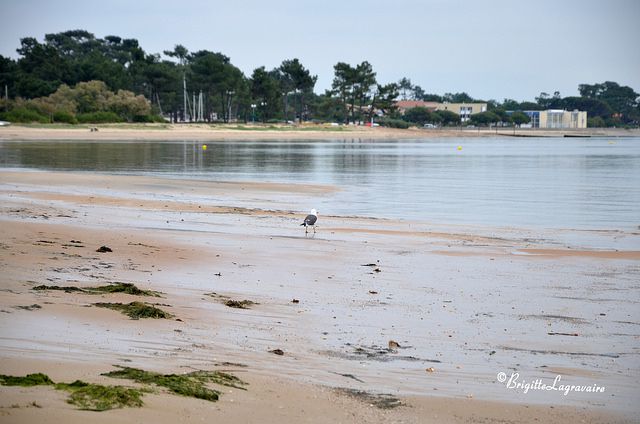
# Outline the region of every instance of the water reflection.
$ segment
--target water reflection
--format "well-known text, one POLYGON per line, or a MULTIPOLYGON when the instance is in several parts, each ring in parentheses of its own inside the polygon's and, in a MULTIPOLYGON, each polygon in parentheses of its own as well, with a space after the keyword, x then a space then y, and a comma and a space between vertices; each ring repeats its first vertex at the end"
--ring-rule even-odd
POLYGON ((160 174, 171 177, 217 180, 235 180, 318 183, 339 185, 344 190, 330 198, 321 200, 323 210, 338 214, 360 215, 493 225, 587 228, 635 228, 640 222, 640 138, 619 139, 613 146, 605 139, 500 139, 452 139, 392 142, 343 141, 219 142, 207 143, 206 151, 200 142, 0 142, 0 165, 6 167, 136 174, 160 174), (464 143, 463 151, 455 148, 464 143))

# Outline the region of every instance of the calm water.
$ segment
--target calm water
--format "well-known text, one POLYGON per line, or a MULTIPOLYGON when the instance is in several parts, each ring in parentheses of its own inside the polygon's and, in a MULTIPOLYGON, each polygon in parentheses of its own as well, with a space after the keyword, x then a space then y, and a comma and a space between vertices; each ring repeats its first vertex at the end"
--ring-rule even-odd
POLYGON ((158 175, 175 178, 334 184, 343 189, 339 193, 322 198, 312 205, 325 214, 356 215, 423 220, 433 222, 525 227, 530 228, 637 229, 640 224, 640 138, 543 138, 450 139, 395 141, 213 142, 204 151, 200 142, 0 142, 0 166, 7 168, 84 171, 123 174, 158 175))

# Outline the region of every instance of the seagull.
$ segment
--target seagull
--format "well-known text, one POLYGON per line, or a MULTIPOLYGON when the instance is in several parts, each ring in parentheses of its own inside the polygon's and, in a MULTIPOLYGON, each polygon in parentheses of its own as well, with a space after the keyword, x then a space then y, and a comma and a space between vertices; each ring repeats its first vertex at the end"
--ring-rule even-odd
POLYGON ((312 225, 314 233, 316 232, 315 228, 315 224, 317 220, 317 211, 313 208, 310 212, 310 214, 306 216, 303 222, 300 226, 305 226, 305 234, 309 233, 308 232, 308 227, 312 225))

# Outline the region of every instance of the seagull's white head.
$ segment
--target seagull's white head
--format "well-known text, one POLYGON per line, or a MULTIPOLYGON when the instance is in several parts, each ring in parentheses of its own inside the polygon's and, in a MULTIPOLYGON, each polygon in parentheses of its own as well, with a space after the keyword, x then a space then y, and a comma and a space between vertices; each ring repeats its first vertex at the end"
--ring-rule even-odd
POLYGON ((313 215, 317 216, 317 212, 316 209, 311 209, 310 214, 313 215))

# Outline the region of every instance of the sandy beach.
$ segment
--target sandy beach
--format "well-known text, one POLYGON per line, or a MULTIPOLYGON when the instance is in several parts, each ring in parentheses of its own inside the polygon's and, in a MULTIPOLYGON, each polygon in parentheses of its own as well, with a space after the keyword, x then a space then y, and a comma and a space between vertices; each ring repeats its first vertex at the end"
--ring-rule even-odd
POLYGON ((381 127, 351 126, 335 127, 324 125, 307 124, 298 126, 228 125, 190 124, 112 124, 92 126, 99 131, 90 131, 88 126, 78 126, 54 125, 42 127, 34 126, 22 126, 18 124, 0 128, 0 140, 130 140, 169 141, 182 140, 205 141, 242 140, 291 140, 362 139, 381 140, 459 137, 493 137, 497 135, 508 136, 561 137, 567 134, 573 136, 593 136, 626 137, 640 135, 640 130, 612 129, 583 129, 565 130, 524 129, 454 128, 426 129, 415 128, 403 129, 381 127))
MULTIPOLYGON (((57 381, 131 385, 135 383, 100 375, 121 366, 177 374, 198 370, 223 370, 247 382, 246 391, 222 386, 219 402, 188 398, 157 389, 143 396, 143 407, 84 412, 65 402, 65 393, 50 387, 0 387, 0 422, 126 422, 371 423, 436 423, 633 422, 637 417, 639 295, 640 233, 620 231, 593 235, 610 239, 620 248, 603 250, 570 240, 585 240, 584 231, 535 234, 519 229, 502 229, 321 214, 317 233, 306 234, 299 225, 306 212, 295 208, 305 196, 331 196, 341 188, 327 185, 190 181, 149 177, 0 169, 0 262, 4 274, 0 294, 0 374, 15 375, 42 372, 57 381), (98 302, 127 303, 135 301, 149 302, 171 314, 171 319, 132 319, 116 311, 95 306, 98 302), (520 381, 552 383, 559 375, 565 384, 605 387, 602 393, 510 388, 499 373, 520 381), (141 289, 159 292, 161 297, 149 298, 127 294, 47 289, 35 290, 35 286, 90 288, 119 282, 132 283, 141 289), (230 307, 228 301, 250 301, 245 309, 230 307), (112 251, 97 252, 104 245, 112 251)), ((104 129, 97 132, 8 127, 0 130, 1 139, 167 139, 167 131, 104 129)), ((246 132, 174 129, 170 138, 198 140, 247 138, 246 132)), ((371 138, 378 128, 355 131, 348 136, 371 138)), ((304 138, 327 138, 327 132, 304 132, 304 138)), ((417 129, 393 135, 412 139, 417 129)), ((255 138, 284 136, 261 131, 255 138)))

